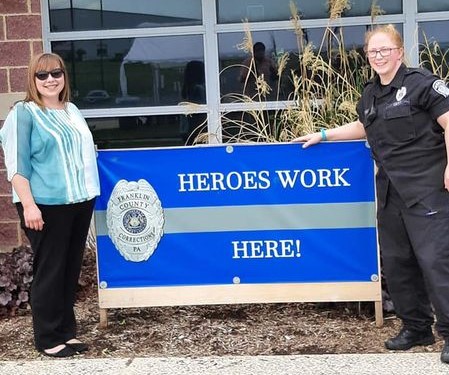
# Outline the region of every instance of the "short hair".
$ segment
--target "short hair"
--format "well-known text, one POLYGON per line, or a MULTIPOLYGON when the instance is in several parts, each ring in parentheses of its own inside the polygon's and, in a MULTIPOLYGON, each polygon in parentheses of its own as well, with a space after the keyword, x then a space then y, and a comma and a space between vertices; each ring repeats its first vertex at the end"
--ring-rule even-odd
POLYGON ((253 46, 253 50, 254 50, 258 49, 263 50, 265 51, 266 47, 265 47, 264 43, 260 42, 256 42, 253 46))
POLYGON ((25 101, 28 102, 32 101, 42 108, 46 108, 37 89, 36 82, 35 73, 42 70, 49 71, 60 67, 64 73, 64 87, 59 95, 59 99, 62 103, 66 103, 70 101, 70 86, 64 61, 60 56, 54 53, 42 53, 32 57, 28 67, 28 77, 25 101))

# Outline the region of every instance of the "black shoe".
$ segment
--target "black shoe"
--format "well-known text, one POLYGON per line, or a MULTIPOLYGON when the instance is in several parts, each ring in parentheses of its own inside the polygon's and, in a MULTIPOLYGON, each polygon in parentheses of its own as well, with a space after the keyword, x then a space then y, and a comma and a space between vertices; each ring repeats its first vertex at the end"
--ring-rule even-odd
POLYGON ((446 338, 445 341, 445 343, 441 353, 441 357, 440 357, 442 362, 445 363, 449 363, 449 338, 446 338))
POLYGON ((87 344, 81 342, 77 343, 67 343, 67 341, 65 345, 73 350, 78 353, 80 353, 88 351, 89 348, 87 344))
POLYGON ((72 356, 76 354, 76 351, 71 348, 67 346, 64 346, 62 349, 57 352, 53 353, 48 352, 44 349, 40 350, 41 353, 45 355, 50 357, 61 358, 68 357, 72 356))
POLYGON ((434 343, 435 339, 431 329, 424 331, 416 331, 405 328, 403 328, 396 337, 388 339, 385 343, 385 347, 390 350, 407 350, 415 346, 422 345, 430 345, 434 343))

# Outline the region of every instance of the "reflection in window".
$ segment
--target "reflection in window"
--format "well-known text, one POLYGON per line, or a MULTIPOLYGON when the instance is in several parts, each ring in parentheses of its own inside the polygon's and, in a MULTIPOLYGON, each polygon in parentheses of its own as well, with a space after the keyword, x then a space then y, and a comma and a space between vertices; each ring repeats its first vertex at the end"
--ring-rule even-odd
POLYGON ((291 16, 290 7, 290 0, 279 0, 275 1, 269 0, 261 0, 257 1, 247 0, 217 0, 217 17, 219 23, 240 23, 246 19, 250 22, 289 20, 291 16))
POLYGON ((270 100, 285 99, 288 94, 283 90, 284 86, 283 77, 278 77, 277 72, 278 64, 278 60, 283 53, 297 53, 297 44, 296 37, 293 31, 262 31, 252 33, 253 44, 262 45, 264 49, 262 67, 261 70, 255 60, 251 61, 251 54, 249 50, 247 53, 238 47, 244 39, 244 33, 229 33, 218 35, 220 70, 220 88, 222 101, 227 102, 231 102, 236 100, 235 94, 241 95, 242 94, 254 99, 259 99, 256 89, 256 76, 264 75, 265 82, 269 85, 271 90, 264 99, 270 100))
POLYGON ((276 111, 259 110, 255 111, 243 111, 223 113, 221 114, 222 136, 223 143, 235 143, 258 142, 272 142, 279 141, 278 137, 276 137, 275 118, 279 115, 281 111, 276 111))
POLYGON ((203 45, 202 36, 177 36, 175 37, 152 37, 129 39, 96 40, 57 42, 52 42, 52 51, 62 56, 66 63, 71 79, 74 102, 81 108, 176 105, 183 101, 190 101, 198 103, 205 103, 204 69, 203 45), (190 69, 192 60, 204 70, 196 69, 194 78, 198 80, 196 89, 197 97, 188 99, 183 93, 186 87, 184 70, 190 69), (198 96, 199 86, 202 86, 202 96, 198 96))
POLYGON ((422 65, 445 79, 449 79, 449 62, 448 58, 449 50, 449 36, 447 32, 449 25, 449 21, 433 21, 431 22, 425 22, 419 23, 419 40, 420 62, 422 65))
POLYGON ((418 11, 421 12, 428 12, 445 11, 449 11, 449 2, 446 0, 418 0, 418 11))
MULTIPOLYGON (((354 0, 350 2, 350 9, 344 11, 342 15, 343 17, 348 16, 370 16, 373 11, 372 6, 375 2, 372 0, 354 0)), ((402 13, 402 0, 376 0, 375 4, 382 15, 383 14, 389 15, 392 14, 398 14, 402 13)))
MULTIPOLYGON (((257 1, 251 0, 217 0, 218 21, 221 23, 239 23, 246 19, 250 22, 275 21, 289 20, 291 16, 290 6, 291 0, 276 0, 278 1, 266 0, 257 1)), ((329 17, 329 9, 328 2, 324 0, 318 1, 301 1, 297 0, 293 2, 298 10, 302 19, 321 19, 329 17)), ((358 0, 349 2, 351 7, 343 12, 342 16, 366 16, 371 15, 373 0, 358 0)), ((397 14, 402 13, 402 0, 378 0, 376 3, 382 11, 382 14, 397 14)))
POLYGON ((119 148, 156 147, 162 147, 190 145, 198 143, 207 143, 207 138, 206 131, 207 127, 206 120, 206 114, 196 114, 191 116, 177 115, 143 116, 131 117, 109 118, 97 118, 87 119, 88 124, 93 134, 95 143, 100 149, 119 148))
POLYGON ((198 25, 202 23, 201 0, 185 0, 181 2, 179 0, 147 1, 105 0, 49 0, 50 28, 52 32, 130 28, 147 27, 182 26, 198 25))
POLYGON ((228 33, 219 35, 220 85, 222 102, 241 102, 265 100, 283 100, 292 99, 295 90, 294 75, 309 74, 301 71, 301 61, 304 50, 297 51, 310 45, 315 53, 321 55, 325 61, 329 61, 329 52, 331 51, 332 63, 338 63, 339 44, 344 43, 346 50, 357 50, 361 55, 364 41, 364 34, 367 30, 367 26, 348 26, 343 28, 332 28, 332 33, 326 32, 324 28, 302 29, 303 39, 299 41, 294 31, 258 31, 251 34, 254 45, 261 43, 265 46, 265 63, 261 64, 262 68, 258 68, 257 58, 237 47, 244 39, 244 33, 228 33), (264 81, 270 86, 271 90, 265 97, 256 88, 258 83, 257 78, 263 74, 264 81), (275 68, 275 73, 271 67, 273 61, 275 68), (289 56, 287 60, 283 61, 285 56, 289 56))
POLYGON ((183 79, 181 95, 183 100, 193 103, 202 104, 206 102, 205 70, 204 63, 198 60, 190 60, 186 65, 184 71, 184 79, 183 79))

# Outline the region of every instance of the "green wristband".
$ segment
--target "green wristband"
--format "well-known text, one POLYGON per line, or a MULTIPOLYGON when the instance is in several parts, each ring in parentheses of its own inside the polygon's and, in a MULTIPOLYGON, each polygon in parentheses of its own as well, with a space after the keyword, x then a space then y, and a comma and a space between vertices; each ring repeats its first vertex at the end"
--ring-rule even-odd
POLYGON ((327 139, 326 133, 326 129, 324 128, 322 128, 320 129, 322 141, 326 141, 327 139))

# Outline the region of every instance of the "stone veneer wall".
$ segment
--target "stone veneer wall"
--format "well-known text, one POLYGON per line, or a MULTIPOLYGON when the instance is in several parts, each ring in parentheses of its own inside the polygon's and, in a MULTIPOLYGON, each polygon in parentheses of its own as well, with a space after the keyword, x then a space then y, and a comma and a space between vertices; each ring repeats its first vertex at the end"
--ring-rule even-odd
MULTIPOLYGON (((42 30, 40 0, 0 0, 0 126, 2 126, 11 105, 16 101, 24 98, 25 93, 27 66, 32 55, 42 52, 42 30)), ((16 210, 12 202, 10 185, 6 178, 3 152, 0 150, 0 251, 8 251, 27 242, 20 227, 16 210)))

